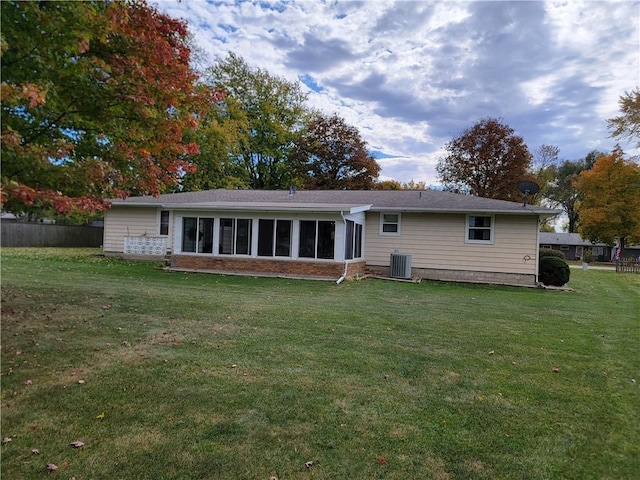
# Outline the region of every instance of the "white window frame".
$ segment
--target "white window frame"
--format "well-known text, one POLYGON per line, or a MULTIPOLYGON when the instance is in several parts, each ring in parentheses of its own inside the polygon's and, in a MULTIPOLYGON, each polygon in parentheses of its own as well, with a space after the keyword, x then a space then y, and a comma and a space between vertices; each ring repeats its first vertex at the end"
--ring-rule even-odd
POLYGON ((482 244, 487 245, 494 244, 495 226, 495 216, 490 214, 467 214, 465 217, 465 243, 472 244, 482 244), (490 236, 489 240, 475 240, 469 238, 469 231, 478 229, 486 229, 490 231, 490 236), (472 227, 469 225, 471 217, 486 217, 490 218, 490 227, 472 227))
POLYGON ((363 240, 364 232, 364 226, 360 223, 346 218, 345 225, 345 239, 344 256, 345 260, 359 260, 364 258, 363 240), (348 225, 350 221, 353 225, 353 230, 350 236, 348 235, 349 231, 348 225), (346 248, 350 246, 350 251, 346 248))
POLYGON ((401 212, 380 212, 380 216, 379 235, 384 236, 400 236, 401 228, 401 212), (384 225, 397 225, 397 231, 393 232, 384 231, 384 225), (385 221, 385 215, 393 215, 398 217, 396 222, 389 221, 385 221))

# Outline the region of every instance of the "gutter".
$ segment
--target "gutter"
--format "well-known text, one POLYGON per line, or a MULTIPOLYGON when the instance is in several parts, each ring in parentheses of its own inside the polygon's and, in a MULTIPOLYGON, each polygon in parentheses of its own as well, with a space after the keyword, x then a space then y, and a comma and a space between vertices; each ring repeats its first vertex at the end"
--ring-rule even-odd
MULTIPOLYGON (((342 275, 336 282, 337 286, 338 285, 344 281, 346 277, 348 269, 348 263, 346 259, 347 258, 345 258, 344 263, 344 270, 342 275)), ((345 233, 346 231, 346 221, 347 221, 344 215, 344 211, 340 211, 341 216, 343 220, 345 227, 345 233)), ((344 253, 345 253, 343 250, 343 257, 346 257, 345 256, 344 253)))

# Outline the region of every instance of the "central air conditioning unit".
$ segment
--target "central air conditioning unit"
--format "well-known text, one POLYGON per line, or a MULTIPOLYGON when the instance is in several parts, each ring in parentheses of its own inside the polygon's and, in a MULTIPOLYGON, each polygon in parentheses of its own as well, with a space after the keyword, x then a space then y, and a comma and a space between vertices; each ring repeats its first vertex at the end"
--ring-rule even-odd
POLYGON ((390 259, 390 277, 395 278, 406 279, 410 279, 412 276, 412 256, 407 254, 396 253, 392 253, 390 259))

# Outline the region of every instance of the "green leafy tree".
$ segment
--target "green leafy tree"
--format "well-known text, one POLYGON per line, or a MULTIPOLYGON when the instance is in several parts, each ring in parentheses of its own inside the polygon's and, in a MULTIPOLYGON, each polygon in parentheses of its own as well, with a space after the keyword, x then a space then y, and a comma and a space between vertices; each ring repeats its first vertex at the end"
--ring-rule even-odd
POLYGON ((595 242, 601 242, 612 245, 618 240, 623 249, 627 244, 640 243, 640 165, 630 160, 625 160, 621 151, 618 149, 607 155, 600 156, 591 170, 582 171, 575 182, 575 186, 579 194, 579 201, 576 206, 580 219, 579 231, 583 237, 595 242))
POLYGON ((544 190, 544 201, 552 207, 562 208, 568 220, 567 227, 567 232, 574 233, 578 231, 579 217, 576 207, 579 197, 579 193, 574 185, 580 173, 593 167, 598 157, 605 154, 594 150, 587 155, 583 160, 573 161, 566 160, 558 165, 552 164, 546 168, 542 175, 549 179, 544 190))
POLYGON ((355 127, 348 125, 340 116, 334 115, 327 117, 319 112, 311 116, 307 124, 299 133, 294 143, 290 157, 292 164, 296 166, 296 180, 299 185, 308 189, 373 189, 378 176, 380 168, 377 162, 367 151, 366 144, 355 127))
POLYGON ((523 197, 517 188, 518 182, 532 178, 528 171, 532 158, 522 138, 516 135, 513 129, 494 118, 485 118, 445 145, 446 154, 437 164, 437 171, 445 190, 490 198, 518 201, 523 197))
POLYGON ((196 191, 220 188, 235 189, 245 189, 250 187, 250 179, 247 171, 242 168, 235 160, 240 154, 243 139, 242 133, 248 130, 248 118, 238 103, 232 99, 228 99, 221 91, 211 89, 207 86, 201 85, 198 87, 208 90, 209 101, 204 103, 201 109, 199 117, 199 129, 188 132, 188 139, 199 145, 199 153, 189 158, 192 163, 197 166, 196 170, 185 174, 176 190, 185 191, 196 191))
POLYGON ((373 188, 375 190, 401 190, 403 189, 403 185, 399 182, 395 180, 383 180, 385 181, 380 181, 376 182, 373 188))
POLYGON ((625 139, 635 142, 636 147, 640 148, 640 87, 635 89, 622 95, 619 100, 621 115, 608 120, 607 124, 611 132, 612 137, 620 139, 625 139))
POLYGON ((261 69, 250 67, 242 58, 230 52, 225 59, 218 59, 217 63, 205 71, 208 84, 227 93, 226 101, 229 105, 227 112, 230 120, 237 122, 239 129, 238 150, 229 152, 234 162, 244 173, 248 187, 255 189, 272 189, 287 188, 293 180, 293 169, 289 161, 289 153, 298 130, 302 127, 307 111, 304 105, 307 96, 302 93, 299 83, 276 77, 261 69))
POLYGON ((196 126, 190 107, 196 75, 190 68, 190 53, 186 24, 158 12, 141 1, 40 2, 2 1, 1 5, 2 47, 2 197, 5 208, 16 213, 53 211, 58 214, 75 215, 106 209, 108 197, 125 197, 131 194, 159 194, 193 168, 186 158, 197 153, 197 145, 184 141, 183 132, 196 126))

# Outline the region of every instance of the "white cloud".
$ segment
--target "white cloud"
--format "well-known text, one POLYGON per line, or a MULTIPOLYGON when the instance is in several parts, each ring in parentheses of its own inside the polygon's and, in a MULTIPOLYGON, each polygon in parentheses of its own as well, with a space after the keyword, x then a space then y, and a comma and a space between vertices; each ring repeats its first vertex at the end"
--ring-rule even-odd
POLYGON ((423 180, 431 184, 438 183, 434 167, 445 143, 483 117, 499 117, 522 135, 532 151, 544 143, 559 146, 562 158, 580 159, 593 149, 609 150, 614 143, 606 129, 606 119, 618 114, 618 96, 640 84, 640 3, 623 1, 515 1, 413 2, 392 0, 357 2, 293 0, 279 2, 185 1, 164 0, 157 5, 164 12, 187 20, 198 45, 206 52, 209 62, 231 50, 245 59, 248 63, 293 81, 307 75, 322 88, 320 92, 309 91, 309 104, 328 113, 336 113, 358 128, 372 149, 389 156, 380 160, 383 178, 393 178, 400 181, 423 180))

